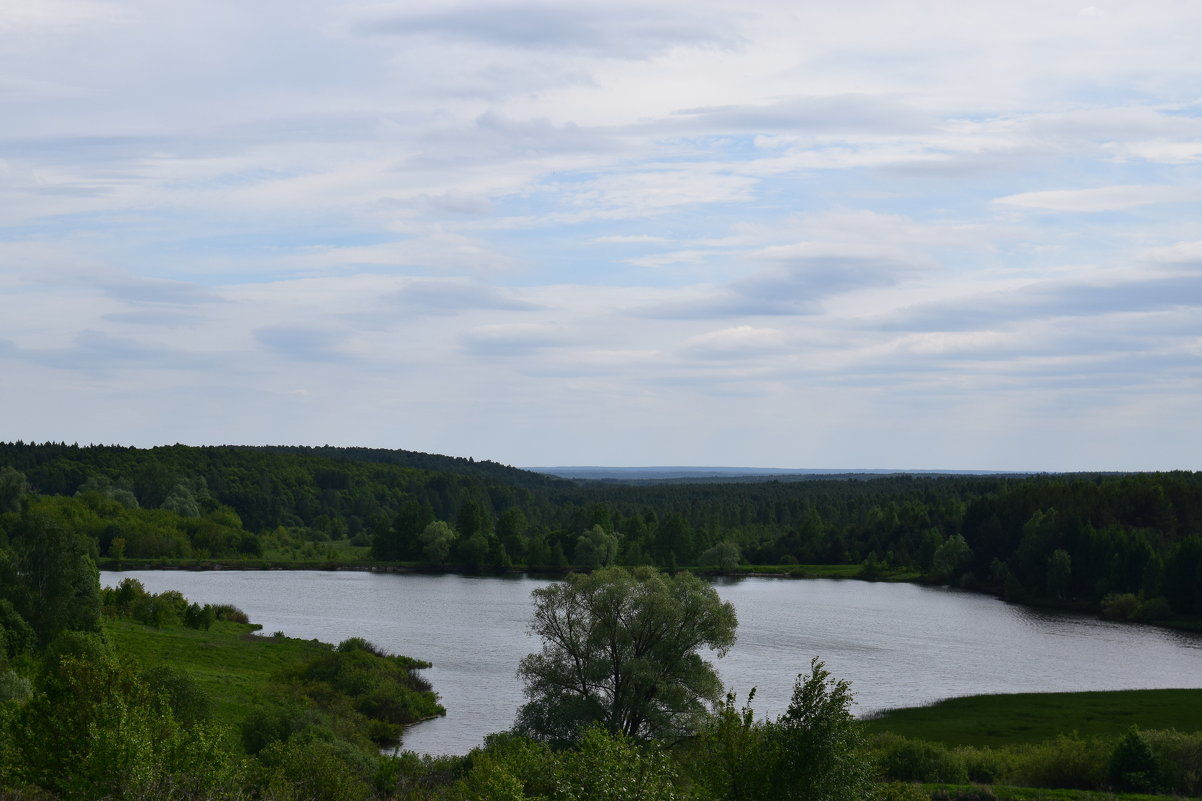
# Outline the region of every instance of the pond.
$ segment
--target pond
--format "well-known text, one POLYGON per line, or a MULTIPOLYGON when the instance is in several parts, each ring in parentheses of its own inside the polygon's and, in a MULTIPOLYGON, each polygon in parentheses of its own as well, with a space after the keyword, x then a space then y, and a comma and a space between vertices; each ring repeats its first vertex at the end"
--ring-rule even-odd
MULTIPOLYGON (((735 605, 739 621, 736 645, 726 657, 715 662, 726 685, 743 697, 755 686, 757 715, 778 715, 787 705, 797 674, 808 671, 811 657, 820 657, 834 676, 851 682, 859 715, 968 694, 1182 687, 1202 687, 1202 636, 1104 621, 1089 616, 1036 610, 953 589, 829 579, 746 578, 717 581, 718 594, 735 605)), ((462 753, 479 744, 485 734, 510 727, 524 696, 515 674, 519 659, 540 646, 527 632, 531 591, 550 582, 541 578, 398 574, 345 571, 105 571, 100 580, 109 587, 127 576, 139 579, 151 593, 175 588, 195 602, 235 604, 270 633, 336 643, 356 635, 392 651, 434 663, 425 674, 441 697, 448 716, 412 727, 405 736, 404 748, 433 754, 462 753)))

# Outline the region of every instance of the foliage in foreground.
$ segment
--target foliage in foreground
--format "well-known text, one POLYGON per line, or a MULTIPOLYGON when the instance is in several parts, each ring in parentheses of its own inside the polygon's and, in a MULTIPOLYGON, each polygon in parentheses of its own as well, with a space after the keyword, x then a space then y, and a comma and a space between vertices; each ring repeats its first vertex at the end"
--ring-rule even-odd
POLYGON ((1062 733, 1075 732, 1084 738, 1096 737, 1111 740, 1121 737, 1133 724, 1148 729, 1192 731, 1202 725, 1202 690, 1180 689, 1155 689, 1062 693, 1031 693, 980 695, 947 699, 928 706, 888 710, 863 722, 868 733, 890 733, 946 745, 1001 746, 1032 744, 1053 739, 1062 733))
POLYGON ((689 753, 696 779, 714 798, 748 801, 763 799, 838 801, 864 798, 870 793, 872 773, 863 745, 859 724, 851 714, 852 697, 847 682, 833 679, 818 658, 813 659, 809 676, 799 675, 787 710, 775 720, 756 721, 750 705, 754 690, 743 709, 736 709, 734 695, 730 694, 709 719, 689 753))
POLYGON ((1120 737, 1084 737, 1066 733, 1037 743, 998 747, 952 746, 888 734, 872 738, 871 753, 884 779, 891 782, 998 785, 1058 789, 1173 794, 1192 797, 1202 795, 1202 732, 1185 733, 1172 730, 1141 730, 1133 728, 1120 737))

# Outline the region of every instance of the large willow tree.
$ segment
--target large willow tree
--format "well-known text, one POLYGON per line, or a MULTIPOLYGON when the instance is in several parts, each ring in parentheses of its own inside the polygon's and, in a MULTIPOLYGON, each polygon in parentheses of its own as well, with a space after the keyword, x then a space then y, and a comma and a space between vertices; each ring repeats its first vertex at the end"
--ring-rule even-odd
POLYGON ((692 732, 706 713, 706 703, 717 701, 723 688, 715 669, 699 655, 699 649, 710 648, 721 657, 733 645, 737 620, 733 606, 721 601, 713 587, 688 573, 667 576, 647 567, 630 569, 611 567, 533 591, 535 609, 530 630, 544 639, 542 650, 522 659, 517 673, 525 682, 526 704, 519 710, 516 730, 542 740, 575 741, 584 725, 599 724, 611 732, 642 739, 679 737, 692 732))

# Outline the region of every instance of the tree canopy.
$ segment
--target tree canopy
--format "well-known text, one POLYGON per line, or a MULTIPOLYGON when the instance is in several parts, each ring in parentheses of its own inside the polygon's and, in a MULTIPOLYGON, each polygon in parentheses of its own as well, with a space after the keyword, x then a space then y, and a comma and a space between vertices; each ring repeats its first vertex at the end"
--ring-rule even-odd
POLYGON ((718 701, 722 687, 714 668, 697 653, 704 646, 723 656, 734 643, 737 620, 732 604, 721 601, 714 587, 685 572, 671 577, 650 568, 608 567, 533 591, 535 607, 530 630, 543 638, 542 651, 524 657, 518 670, 528 700, 518 712, 516 730, 534 737, 556 741, 575 741, 583 727, 596 723, 611 732, 641 739, 678 737, 692 732, 705 713, 706 703, 718 701))

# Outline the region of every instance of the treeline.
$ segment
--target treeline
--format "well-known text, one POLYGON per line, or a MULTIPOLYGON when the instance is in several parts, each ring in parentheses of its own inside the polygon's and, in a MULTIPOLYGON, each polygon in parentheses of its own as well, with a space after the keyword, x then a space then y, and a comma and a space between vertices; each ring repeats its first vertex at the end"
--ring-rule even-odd
POLYGON ((966 583, 982 586, 1017 601, 1036 597, 1081 600, 1094 605, 1103 604, 1113 616, 1156 619, 1174 612, 1192 617, 1202 614, 1202 477, 1197 473, 1176 472, 1102 477, 1047 477, 1007 485, 1004 491, 979 498, 967 508, 962 525, 963 536, 971 550, 966 583))
POLYGON ((403 501, 414 497, 431 504, 440 517, 452 518, 465 498, 475 498, 489 507, 534 506, 530 487, 555 485, 559 480, 491 463, 399 451, 329 448, 265 448, 234 446, 198 447, 178 445, 143 449, 119 446, 18 443, 0 443, 0 464, 22 472, 34 493, 71 496, 97 492, 127 505, 145 509, 166 508, 190 517, 223 506, 231 507, 248 531, 262 533, 280 527, 314 530, 316 535, 336 539, 372 531, 382 520, 389 520, 403 501))
POLYGON ((847 476, 818 480, 688 483, 569 482, 491 463, 399 451, 348 448, 171 446, 151 449, 21 442, 0 444, 0 498, 27 491, 38 496, 35 505, 87 534, 100 557, 111 559, 243 559, 405 562, 440 569, 503 571, 515 568, 562 570, 616 564, 737 570, 740 565, 859 565, 864 577, 899 575, 990 591, 1010 598, 1105 609, 1114 617, 1150 620, 1202 615, 1202 475, 1183 472, 1138 474, 847 476))
POLYGON ((338 799, 367 798, 391 780, 379 749, 398 745, 404 726, 444 712, 429 684, 413 671, 429 664, 385 653, 361 639, 351 638, 337 647, 281 637, 247 639, 253 630, 243 613, 231 606, 190 603, 176 591, 151 594, 131 578, 112 588, 101 588, 95 560, 98 543, 68 517, 79 500, 6 494, 0 507, 0 797, 9 798, 67 799, 338 799), (218 711, 216 694, 203 687, 192 671, 210 663, 222 647, 245 672, 219 675, 216 681, 239 688, 260 676, 248 703, 218 711), (168 647, 149 650, 167 655, 145 660, 133 644, 169 637, 168 647))

